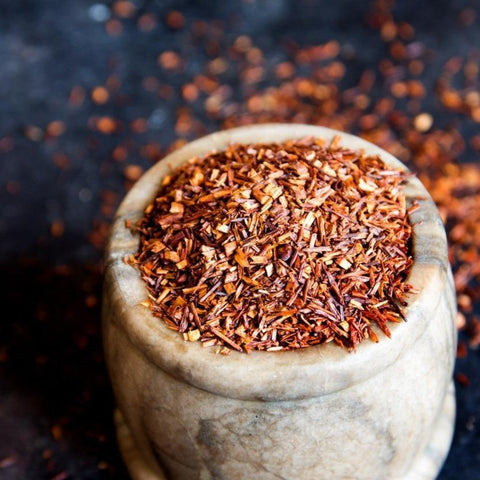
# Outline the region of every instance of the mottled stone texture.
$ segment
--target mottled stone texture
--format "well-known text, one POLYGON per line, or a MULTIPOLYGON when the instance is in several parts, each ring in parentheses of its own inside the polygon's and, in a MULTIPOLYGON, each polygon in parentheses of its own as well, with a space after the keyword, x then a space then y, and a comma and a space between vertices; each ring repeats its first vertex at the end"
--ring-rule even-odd
POLYGON ((217 133, 199 140, 170 155, 144 175, 122 203, 115 221, 107 254, 104 306, 104 340, 107 362, 119 411, 117 417, 121 449, 129 469, 135 479, 162 478, 161 465, 168 479, 190 480, 289 479, 430 479, 435 477, 448 450, 452 433, 453 411, 450 386, 456 341, 454 292, 442 222, 430 197, 418 180, 412 178, 406 190, 407 200, 422 196, 421 208, 412 215, 414 257, 415 261, 409 280, 419 291, 410 298, 406 323, 393 326, 391 340, 381 335, 380 344, 364 343, 351 355, 331 344, 290 352, 255 352, 249 355, 234 352, 226 358, 196 344, 185 343, 179 334, 169 330, 144 307, 138 304, 148 295, 136 271, 122 262, 123 256, 136 250, 139 241, 124 227, 125 219, 137 220, 154 194, 163 175, 171 168, 194 156, 201 155, 214 148, 223 148, 230 142, 278 141, 312 135, 328 139, 339 133, 345 146, 380 155, 388 163, 401 166, 391 155, 356 137, 319 127, 280 124, 248 127, 217 133))

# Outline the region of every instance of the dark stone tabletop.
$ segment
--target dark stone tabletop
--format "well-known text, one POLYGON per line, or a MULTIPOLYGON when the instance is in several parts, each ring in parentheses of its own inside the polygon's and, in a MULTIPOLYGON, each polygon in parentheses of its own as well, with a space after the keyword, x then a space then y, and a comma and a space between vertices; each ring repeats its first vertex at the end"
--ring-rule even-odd
POLYGON ((113 401, 102 357, 100 322, 102 252, 110 220, 123 195, 144 170, 180 143, 226 126, 270 120, 325 124, 363 135, 393 152, 413 167, 432 190, 447 223, 460 310, 460 343, 455 374, 458 410, 453 445, 439 479, 480 479, 480 332, 478 316, 480 231, 474 230, 480 209, 480 100, 478 77, 480 54, 480 2, 461 0, 404 1, 228 0, 121 0, 113 2, 78 0, 2 0, 0 7, 0 263, 3 288, 0 334, 0 479, 77 479, 128 478, 116 446, 112 422, 113 401))

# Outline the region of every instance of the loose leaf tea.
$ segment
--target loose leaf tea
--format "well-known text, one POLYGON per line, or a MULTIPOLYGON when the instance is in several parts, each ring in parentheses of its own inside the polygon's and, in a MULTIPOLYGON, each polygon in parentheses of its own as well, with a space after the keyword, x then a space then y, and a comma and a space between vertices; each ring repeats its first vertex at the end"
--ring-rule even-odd
POLYGON ((154 315, 164 320, 169 327, 183 333, 186 340, 204 342, 205 346, 215 345, 226 346, 239 351, 296 349, 333 341, 350 350, 367 337, 378 342, 374 324, 390 337, 389 322, 402 322, 406 294, 413 288, 404 281, 413 261, 410 251, 411 228, 403 188, 409 174, 386 165, 380 158, 341 147, 337 138, 327 147, 321 139, 306 138, 301 140, 275 144, 232 145, 225 151, 211 153, 202 158, 194 158, 164 178, 155 200, 146 208, 144 217, 134 229, 140 232, 139 252, 125 260, 139 269, 150 293, 149 305, 154 315))

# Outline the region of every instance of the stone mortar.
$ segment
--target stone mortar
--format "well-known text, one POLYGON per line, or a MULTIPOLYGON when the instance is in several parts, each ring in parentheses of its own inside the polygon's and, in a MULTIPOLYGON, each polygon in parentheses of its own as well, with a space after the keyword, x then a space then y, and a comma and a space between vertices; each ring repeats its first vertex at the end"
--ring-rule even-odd
POLYGON ((433 201, 419 180, 412 176, 404 190, 408 201, 422 197, 419 209, 412 214, 414 263, 408 281, 419 291, 409 297, 406 323, 393 325, 391 340, 380 334, 379 344, 366 340, 352 354, 331 343, 294 351, 238 353, 233 351, 229 356, 218 355, 198 342, 185 342, 180 334, 171 330, 140 303, 147 298, 147 290, 137 271, 123 262, 123 256, 137 252, 139 239, 124 226, 126 220, 137 222, 156 193, 163 176, 190 158, 224 148, 231 143, 281 142, 285 140, 313 136, 328 140, 339 134, 342 146, 380 156, 385 163, 406 169, 401 162, 383 150, 360 138, 323 127, 293 124, 262 124, 218 132, 195 141, 167 156, 142 176, 125 198, 116 215, 106 253, 103 311, 103 327, 105 355, 117 405, 115 417, 120 448, 127 467, 135 480, 284 479, 426 480, 435 478, 448 451, 452 436, 455 408, 451 378, 456 348, 456 302, 443 224, 433 201))

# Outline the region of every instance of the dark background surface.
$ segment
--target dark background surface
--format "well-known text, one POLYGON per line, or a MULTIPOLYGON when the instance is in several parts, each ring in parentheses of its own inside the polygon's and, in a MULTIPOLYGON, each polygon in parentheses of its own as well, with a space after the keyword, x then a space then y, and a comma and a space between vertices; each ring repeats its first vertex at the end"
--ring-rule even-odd
MULTIPOLYGON (((345 73, 337 86, 347 91, 367 69, 378 70, 380 61, 389 57, 388 42, 380 38, 372 12, 390 11, 397 22, 409 22, 416 36, 403 42, 425 52, 425 69, 418 75, 427 90, 420 107, 434 115, 434 128, 452 127, 466 138, 478 133, 480 124, 467 116, 443 109, 434 94, 434 85, 445 62, 454 56, 463 59, 480 49, 480 2, 438 0, 388 2, 289 0, 228 1, 224 0, 100 2, 80 0, 0 0, 0 265, 3 289, 0 335, 0 479, 128 478, 116 448, 112 422, 113 403, 102 358, 100 330, 101 255, 109 220, 124 193, 141 172, 164 154, 173 142, 194 137, 236 122, 233 118, 253 93, 279 83, 275 65, 289 61, 297 64, 296 76, 306 74, 297 53, 303 47, 336 41, 345 73), (258 80, 247 81, 256 71, 245 72, 242 60, 212 63, 215 58, 236 58, 234 50, 242 49, 243 34, 263 53, 260 61, 255 50, 246 63, 264 68, 258 80), (184 86, 203 74, 220 78, 221 89, 195 99, 184 86), (179 54, 181 66, 172 68, 157 60, 160 53, 171 50, 179 54), (109 97, 103 104, 103 90, 92 90, 99 85, 106 87, 109 97), (219 101, 232 104, 231 110, 216 107, 219 101)), ((461 342, 465 347, 456 367, 458 413, 453 446, 439 479, 476 479, 480 477, 480 356, 467 333, 461 332, 461 342)), ((467 141, 458 161, 478 162, 479 154, 467 141)), ((303 118, 301 108, 294 113, 279 113, 276 119, 311 121, 312 115, 303 118)), ((385 85, 381 82, 368 93, 373 99, 381 96, 385 85)), ((264 119, 250 112, 243 121, 250 122, 264 119)), ((354 131, 359 129, 341 120, 338 126, 354 131)), ((398 108, 410 115, 409 105, 398 108)))

